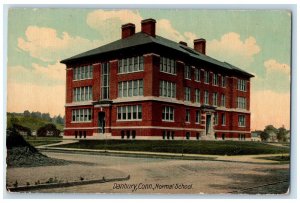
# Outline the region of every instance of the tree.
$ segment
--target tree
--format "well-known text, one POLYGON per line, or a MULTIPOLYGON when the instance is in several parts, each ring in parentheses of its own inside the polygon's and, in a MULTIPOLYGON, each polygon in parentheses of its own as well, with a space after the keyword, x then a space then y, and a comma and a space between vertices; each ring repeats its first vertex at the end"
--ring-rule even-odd
POLYGON ((30 117, 31 114, 30 113, 28 110, 25 110, 23 114, 24 114, 25 117, 30 117))
POLYGON ((278 141, 286 142, 287 140, 287 136, 288 132, 283 125, 282 127, 278 129, 277 136, 278 141))
POLYGON ((260 136, 263 142, 264 141, 274 141, 274 136, 276 136, 278 131, 273 125, 267 125, 264 130, 260 135, 260 136))
POLYGON ((267 141, 270 137, 270 135, 264 131, 262 131, 260 135, 262 141, 267 141))
POLYGON ((47 124, 44 126, 40 127, 37 131, 37 136, 39 137, 50 136, 55 137, 60 136, 60 130, 58 130, 54 124, 47 124))
POLYGON ((59 115, 58 115, 55 120, 56 123, 60 124, 64 124, 64 122, 63 118, 59 115))
POLYGON ((15 124, 17 124, 19 121, 18 117, 17 119, 14 115, 12 115, 10 120, 12 125, 15 124))
POLYGON ((272 125, 267 125, 264 130, 264 131, 270 135, 273 133, 277 134, 278 130, 272 125))
POLYGON ((42 119, 44 119, 48 121, 51 121, 51 118, 49 113, 42 113, 42 119))

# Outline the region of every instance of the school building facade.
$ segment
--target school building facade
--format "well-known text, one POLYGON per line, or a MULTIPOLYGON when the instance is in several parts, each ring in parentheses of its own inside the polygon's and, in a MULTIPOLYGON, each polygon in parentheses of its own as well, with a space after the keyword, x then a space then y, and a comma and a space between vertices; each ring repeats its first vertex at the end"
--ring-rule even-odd
POLYGON ((156 35, 156 21, 152 19, 141 20, 141 31, 136 33, 134 24, 130 23, 121 26, 121 39, 108 44, 61 61, 61 63, 66 64, 66 89, 65 120, 64 138, 91 139, 158 139, 221 140, 251 140, 250 123, 250 80, 252 75, 228 63, 219 61, 206 55, 206 41, 202 39, 195 39, 193 48, 187 46, 186 42, 175 42, 156 35))

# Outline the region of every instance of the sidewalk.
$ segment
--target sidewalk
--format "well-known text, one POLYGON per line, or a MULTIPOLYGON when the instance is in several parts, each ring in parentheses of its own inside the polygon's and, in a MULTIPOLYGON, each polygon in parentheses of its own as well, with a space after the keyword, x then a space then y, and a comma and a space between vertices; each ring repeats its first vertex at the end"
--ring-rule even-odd
POLYGON ((114 150, 92 149, 83 149, 73 148, 53 147, 53 146, 72 143, 79 142, 75 140, 65 140, 59 143, 40 146, 37 148, 43 151, 47 151, 65 153, 87 153, 94 154, 122 156, 137 157, 142 157, 149 158, 149 156, 152 158, 169 158, 178 159, 195 160, 199 160, 222 161, 229 162, 252 163, 259 163, 272 164, 281 163, 278 161, 262 159, 257 159, 263 157, 270 157, 275 156, 290 155, 288 154, 272 154, 250 155, 227 156, 219 155, 215 155, 193 154, 188 154, 170 153, 156 152, 134 151, 126 151, 114 150))
POLYGON ((41 145, 36 147, 37 149, 41 149, 49 147, 61 145, 65 144, 69 144, 79 142, 78 140, 69 140, 63 139, 62 141, 58 143, 54 143, 45 145, 41 145))

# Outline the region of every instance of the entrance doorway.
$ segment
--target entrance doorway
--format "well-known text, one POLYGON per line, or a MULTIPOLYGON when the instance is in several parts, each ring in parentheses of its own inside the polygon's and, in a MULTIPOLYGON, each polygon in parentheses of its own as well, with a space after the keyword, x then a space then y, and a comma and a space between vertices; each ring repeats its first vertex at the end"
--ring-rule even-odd
POLYGON ((105 112, 99 112, 98 115, 98 122, 99 132, 101 133, 105 133, 105 112))
POLYGON ((211 116, 212 115, 208 114, 206 116, 206 135, 210 134, 211 132, 210 133, 211 129, 211 116))

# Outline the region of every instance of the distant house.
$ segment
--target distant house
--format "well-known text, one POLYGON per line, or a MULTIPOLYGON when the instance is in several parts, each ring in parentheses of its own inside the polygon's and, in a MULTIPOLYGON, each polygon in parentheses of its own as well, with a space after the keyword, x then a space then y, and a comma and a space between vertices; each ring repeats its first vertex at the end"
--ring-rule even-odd
POLYGON ((275 132, 270 132, 270 136, 267 140, 267 142, 278 142, 277 135, 275 132))
POLYGON ((261 142, 261 136, 260 138, 261 131, 252 131, 251 134, 251 141, 254 141, 261 142))

